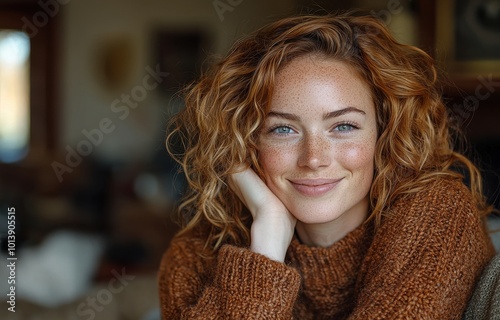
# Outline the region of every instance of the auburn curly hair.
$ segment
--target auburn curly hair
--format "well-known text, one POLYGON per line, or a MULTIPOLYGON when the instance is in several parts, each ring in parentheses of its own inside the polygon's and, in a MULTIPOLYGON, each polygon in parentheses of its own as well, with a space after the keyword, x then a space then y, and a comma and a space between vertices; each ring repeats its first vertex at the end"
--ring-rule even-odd
POLYGON ((395 200, 424 188, 427 183, 438 176, 464 177, 458 172, 466 172, 471 191, 481 215, 491 211, 483 196, 479 170, 463 155, 454 149, 455 136, 452 132, 448 112, 442 101, 433 59, 421 49, 396 42, 384 25, 374 17, 349 14, 296 16, 280 20, 264 27, 236 43, 223 59, 185 91, 185 108, 174 117, 168 129, 167 146, 169 153, 182 165, 189 188, 178 209, 184 223, 178 237, 197 230, 206 241, 206 248, 214 251, 226 242, 244 246, 249 245, 251 216, 238 198, 228 187, 227 178, 238 164, 246 163, 262 176, 262 171, 258 161, 258 136, 269 106, 277 72, 292 59, 307 54, 319 54, 347 64, 354 68, 370 87, 376 108, 378 136, 374 161, 375 167, 374 177, 370 193, 370 217, 379 225, 385 211, 395 200), (174 149, 174 141, 181 146, 174 149))

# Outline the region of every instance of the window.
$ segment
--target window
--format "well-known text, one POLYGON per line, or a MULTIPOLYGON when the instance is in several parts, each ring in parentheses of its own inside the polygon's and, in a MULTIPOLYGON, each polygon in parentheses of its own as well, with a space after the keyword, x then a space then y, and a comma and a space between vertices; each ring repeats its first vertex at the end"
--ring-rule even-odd
POLYGON ((0 30, 0 161, 8 163, 19 161, 26 156, 29 147, 30 127, 30 65, 29 61, 30 53, 30 41, 28 35, 21 31, 9 30, 0 30))

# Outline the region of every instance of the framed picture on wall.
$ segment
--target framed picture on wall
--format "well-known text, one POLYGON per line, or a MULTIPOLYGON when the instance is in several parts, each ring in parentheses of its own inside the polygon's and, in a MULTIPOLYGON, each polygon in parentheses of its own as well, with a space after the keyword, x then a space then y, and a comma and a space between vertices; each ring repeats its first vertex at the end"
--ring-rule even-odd
POLYGON ((469 77, 476 77, 480 75, 491 75, 496 78, 500 76, 500 0, 442 0, 436 2, 436 41, 437 57, 451 75, 469 77))

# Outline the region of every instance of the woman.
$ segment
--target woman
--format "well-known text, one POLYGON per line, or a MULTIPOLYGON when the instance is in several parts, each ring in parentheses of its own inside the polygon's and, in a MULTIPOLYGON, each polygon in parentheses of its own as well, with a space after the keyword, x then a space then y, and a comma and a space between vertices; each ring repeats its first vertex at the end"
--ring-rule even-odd
POLYGON ((483 199, 479 172, 467 158, 453 150, 453 140, 445 107, 436 88, 436 71, 430 57, 419 49, 397 43, 382 24, 373 18, 349 15, 292 17, 275 22, 236 44, 225 58, 188 91, 185 110, 177 116, 167 142, 180 139, 183 151, 169 151, 182 165, 190 188, 179 209, 186 222, 164 256, 159 273, 159 286, 163 319, 458 319, 462 314, 478 276, 494 252, 483 224, 483 217, 491 211, 483 199), (466 172, 471 187, 465 187, 460 172, 466 172))

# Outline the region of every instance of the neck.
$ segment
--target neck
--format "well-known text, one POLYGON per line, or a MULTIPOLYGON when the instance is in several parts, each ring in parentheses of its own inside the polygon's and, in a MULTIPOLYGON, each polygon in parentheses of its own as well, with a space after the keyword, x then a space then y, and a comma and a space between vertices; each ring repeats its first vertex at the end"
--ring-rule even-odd
POLYGON ((336 219, 325 223, 309 224, 302 223, 301 221, 297 221, 296 228, 297 234, 301 242, 309 246, 328 247, 332 245, 343 238, 349 233, 361 225, 366 219, 368 215, 368 198, 360 203, 346 212, 336 219))

